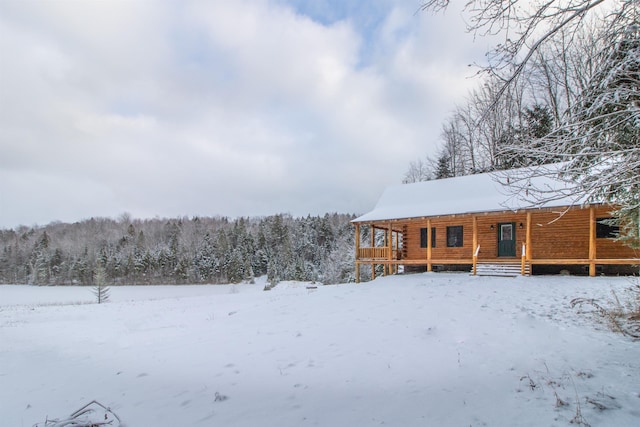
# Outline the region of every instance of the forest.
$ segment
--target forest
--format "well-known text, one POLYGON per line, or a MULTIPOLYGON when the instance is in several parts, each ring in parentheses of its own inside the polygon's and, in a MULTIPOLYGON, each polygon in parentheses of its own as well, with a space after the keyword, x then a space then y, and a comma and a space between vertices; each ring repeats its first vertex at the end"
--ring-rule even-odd
POLYGON ((286 280, 318 281, 325 284, 354 281, 354 230, 350 223, 354 215, 332 213, 323 215, 297 218, 284 214, 255 218, 202 217, 140 220, 123 213, 117 220, 106 218, 93 218, 71 224, 56 222, 47 225, 0 230, 0 283, 9 284, 54 285, 93 285, 97 277, 103 278, 108 285, 192 284, 205 283, 209 284, 250 282, 256 277, 267 275, 270 283, 286 280))

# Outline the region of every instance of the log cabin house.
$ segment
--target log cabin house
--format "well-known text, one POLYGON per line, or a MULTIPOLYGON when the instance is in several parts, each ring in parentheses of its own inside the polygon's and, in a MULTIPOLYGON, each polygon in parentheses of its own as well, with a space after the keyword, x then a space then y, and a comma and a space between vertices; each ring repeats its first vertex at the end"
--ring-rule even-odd
POLYGON ((612 206, 597 203, 585 204, 563 195, 567 184, 545 177, 528 184, 543 187, 548 192, 557 192, 557 196, 533 207, 527 197, 520 197, 507 190, 493 172, 475 175, 393 186, 386 189, 373 210, 353 220, 356 236, 356 282, 360 281, 361 266, 370 266, 374 278, 377 266, 382 265, 384 275, 398 272, 401 265, 404 271, 468 270, 473 274, 500 275, 520 275, 556 273, 566 270, 572 273, 597 274, 637 274, 640 263, 640 253, 616 240, 617 227, 603 220, 611 218, 612 206), (364 247, 362 231, 369 231, 370 244, 364 247))

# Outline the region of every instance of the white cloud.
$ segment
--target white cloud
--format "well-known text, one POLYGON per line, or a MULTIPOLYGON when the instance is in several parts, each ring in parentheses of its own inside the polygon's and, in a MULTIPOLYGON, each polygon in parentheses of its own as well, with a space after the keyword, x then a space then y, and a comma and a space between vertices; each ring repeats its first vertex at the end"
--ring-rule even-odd
POLYGON ((445 43, 434 39, 433 16, 413 16, 413 9, 390 6, 378 27, 359 28, 357 20, 348 18, 324 24, 297 13, 283 1, 244 0, 233 2, 3 2, 0 7, 0 172, 8 179, 0 181, 0 226, 111 215, 128 210, 135 216, 210 215, 260 215, 284 211, 300 215, 339 211, 361 212, 371 207, 384 187, 400 181, 409 161, 428 152, 438 137, 441 122, 457 98, 466 92, 468 70, 458 65, 468 50, 455 53, 462 44, 450 33, 445 43), (56 187, 56 197, 51 197, 51 185, 56 187))

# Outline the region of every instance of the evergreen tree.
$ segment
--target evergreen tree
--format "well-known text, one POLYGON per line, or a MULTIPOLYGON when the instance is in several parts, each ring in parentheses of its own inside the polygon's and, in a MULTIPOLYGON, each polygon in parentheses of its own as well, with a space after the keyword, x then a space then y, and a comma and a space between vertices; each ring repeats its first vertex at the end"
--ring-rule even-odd
POLYGON ((549 136, 554 129, 554 119, 548 106, 536 104, 532 107, 526 107, 522 113, 523 123, 520 125, 513 126, 509 133, 503 135, 498 144, 499 148, 496 154, 496 159, 497 169, 503 170, 543 164, 557 162, 561 160, 561 156, 540 156, 529 150, 524 149, 524 147, 531 146, 542 146, 542 141, 549 136))
POLYGON ((451 158, 447 155, 443 153, 438 159, 436 174, 436 179, 440 179, 449 178, 453 176, 450 167, 451 158))
POLYGON ((94 275, 94 281, 93 292, 96 298, 98 304, 108 301, 110 296, 110 289, 106 282, 106 272, 102 265, 98 265, 95 270, 94 275))
POLYGON ((34 247, 31 256, 30 268, 31 274, 31 284, 36 284, 41 285, 49 283, 50 276, 49 265, 49 250, 50 238, 45 230, 40 238, 39 238, 34 247))

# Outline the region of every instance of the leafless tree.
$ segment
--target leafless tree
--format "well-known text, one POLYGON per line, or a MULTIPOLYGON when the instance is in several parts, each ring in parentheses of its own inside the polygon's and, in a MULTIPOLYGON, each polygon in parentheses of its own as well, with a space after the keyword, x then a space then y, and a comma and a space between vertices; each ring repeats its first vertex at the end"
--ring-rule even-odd
MULTIPOLYGON (((503 41, 487 54, 488 62, 481 69, 502 82, 491 108, 487 108, 479 120, 479 124, 498 106, 500 101, 521 78, 532 80, 532 71, 536 66, 548 89, 547 98, 559 123, 549 134, 525 144, 506 144, 509 153, 534 157, 542 164, 562 159, 562 168, 541 168, 539 173, 554 173, 571 183, 571 192, 575 199, 587 202, 604 201, 618 207, 617 214, 623 226, 624 235, 631 243, 640 241, 640 103, 640 2, 636 0, 469 0, 465 7, 469 22, 468 29, 478 35, 503 35, 503 41), (572 48, 587 32, 585 28, 592 30, 594 51, 581 53, 582 58, 571 57, 572 48), (555 70, 551 65, 560 65, 555 70)), ((449 0, 429 0, 423 4, 422 9, 440 10, 449 6, 449 0)), ((540 188, 534 200, 544 199, 545 191, 540 188)), ((530 188, 527 193, 532 194, 537 190, 530 188)))
POLYGON ((405 184, 426 181, 433 179, 434 175, 433 168, 429 161, 429 160, 418 159, 410 162, 409 167, 403 179, 402 183, 405 184))

